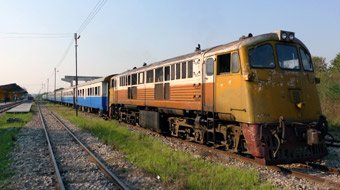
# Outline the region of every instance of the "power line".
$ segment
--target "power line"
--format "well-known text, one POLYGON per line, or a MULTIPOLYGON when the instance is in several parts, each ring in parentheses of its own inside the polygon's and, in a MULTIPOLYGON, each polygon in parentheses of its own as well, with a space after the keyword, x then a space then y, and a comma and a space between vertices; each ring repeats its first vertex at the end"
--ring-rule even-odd
POLYGON ((0 35, 3 35, 2 39, 3 38, 66 38, 70 36, 72 34, 70 33, 27 33, 9 32, 0 32, 0 35))
POLYGON ((17 39, 62 39, 69 38, 69 35, 68 37, 64 36, 18 36, 16 37, 0 37, 0 38, 17 39))
MULTIPOLYGON (((94 18, 106 3, 108 1, 106 0, 99 0, 97 3, 86 18, 79 27, 77 31, 78 35, 79 34, 84 31, 91 22, 92 22, 94 18)), ((55 68, 58 68, 63 63, 71 48, 73 43, 73 39, 72 37, 66 49, 61 58, 57 64, 55 68)), ((54 73, 55 72, 51 72, 51 74, 48 78, 48 79, 51 78, 54 73)))
POLYGON ((66 36, 72 34, 70 33, 27 33, 11 32, 0 32, 0 34, 11 35, 29 35, 36 36, 34 35, 49 36, 66 36))
POLYGON ((87 27, 92 21, 93 19, 106 3, 108 1, 106 0, 100 0, 95 6, 87 17, 80 26, 78 30, 77 31, 78 35, 79 34, 84 31, 87 27))
POLYGON ((56 66, 57 67, 58 67, 62 64, 69 52, 72 46, 73 42, 73 38, 72 37, 64 53, 56 66))

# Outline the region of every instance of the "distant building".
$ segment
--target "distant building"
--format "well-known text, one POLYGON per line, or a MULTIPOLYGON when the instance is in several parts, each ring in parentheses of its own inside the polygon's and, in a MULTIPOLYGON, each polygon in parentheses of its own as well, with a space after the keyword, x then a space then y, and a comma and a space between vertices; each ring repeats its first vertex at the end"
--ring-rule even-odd
POLYGON ((28 98, 28 92, 24 89, 16 84, 17 83, 11 83, 13 84, 0 85, 0 102, 7 102, 19 100, 26 99, 28 98))

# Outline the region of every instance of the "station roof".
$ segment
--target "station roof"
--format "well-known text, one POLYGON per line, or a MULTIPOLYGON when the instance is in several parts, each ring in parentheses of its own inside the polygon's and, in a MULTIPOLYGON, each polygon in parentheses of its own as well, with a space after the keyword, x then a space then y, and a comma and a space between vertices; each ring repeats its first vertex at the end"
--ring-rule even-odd
POLYGON ((12 84, 0 85, 0 91, 7 92, 14 92, 23 93, 27 93, 27 91, 15 83, 10 83, 12 84))
MULTIPOLYGON (((85 81, 85 82, 100 78, 101 78, 103 77, 95 76, 78 76, 78 81, 85 81)), ((66 82, 71 82, 76 80, 76 76, 70 76, 66 75, 65 77, 60 80, 62 80, 66 82)))

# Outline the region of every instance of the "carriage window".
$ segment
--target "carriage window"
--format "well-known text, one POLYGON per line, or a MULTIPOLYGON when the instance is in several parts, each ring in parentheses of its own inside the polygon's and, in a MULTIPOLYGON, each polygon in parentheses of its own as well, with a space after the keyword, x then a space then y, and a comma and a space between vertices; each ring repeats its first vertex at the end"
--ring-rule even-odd
POLYGON ((98 89, 99 88, 95 87, 95 93, 94 94, 95 96, 98 95, 98 89))
POLYGON ((232 52, 231 63, 231 69, 233 73, 238 73, 240 69, 239 56, 240 55, 236 52, 234 52, 233 54, 232 52))
POLYGON ((192 61, 188 61, 188 78, 192 78, 193 76, 193 61, 191 60, 192 61))
POLYGON ((176 79, 180 79, 180 63, 177 63, 176 66, 176 79))
POLYGON ((170 79, 170 66, 168 66, 164 67, 164 69, 165 81, 169 81, 170 79))
POLYGON ((255 68, 274 68, 275 66, 273 52, 273 47, 269 44, 265 44, 252 48, 251 47, 248 51, 249 61, 251 66, 255 68))
POLYGON ((153 70, 149 70, 148 72, 147 70, 147 81, 145 82, 149 83, 152 83, 153 81, 153 74, 154 76, 153 70))
POLYGON ((213 75, 214 71, 214 59, 212 58, 208 58, 206 61, 206 75, 210 76, 213 75))
POLYGON ((303 66, 304 70, 307 71, 313 71, 312 61, 310 56, 305 50, 300 48, 300 53, 303 66))
POLYGON ((137 73, 131 75, 131 81, 132 79, 131 83, 132 85, 136 85, 137 83, 137 73))
POLYGON ((128 80, 127 85, 131 85, 131 76, 129 74, 127 77, 127 82, 128 80))
POLYGON ((100 85, 98 88, 98 95, 100 95, 100 85))
POLYGON ((111 82, 111 87, 114 87, 114 79, 112 79, 111 82))
POLYGON ((182 65, 182 79, 185 79, 186 77, 186 62, 183 62, 182 65))
POLYGON ((276 48, 277 48, 278 60, 280 67, 284 69, 297 70, 301 69, 300 68, 299 62, 297 49, 295 46, 278 44, 277 43, 276 48))
POLYGON ((163 67, 155 69, 155 82, 162 82, 163 80, 163 67))
POLYGON ((174 80, 175 78, 175 64, 172 64, 171 67, 171 80, 174 80))
POLYGON ((143 84, 144 82, 144 72, 140 72, 139 74, 138 72, 138 80, 139 78, 138 83, 139 84, 143 84))
POLYGON ((230 53, 226 54, 220 55, 217 56, 217 73, 218 75, 222 73, 229 73, 230 71, 230 53))

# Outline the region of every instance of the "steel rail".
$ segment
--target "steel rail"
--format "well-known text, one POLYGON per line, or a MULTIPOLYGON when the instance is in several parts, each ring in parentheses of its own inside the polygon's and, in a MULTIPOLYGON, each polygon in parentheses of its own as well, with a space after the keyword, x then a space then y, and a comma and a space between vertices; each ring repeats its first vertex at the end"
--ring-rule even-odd
POLYGON ((24 102, 18 102, 13 104, 7 105, 3 105, 0 109, 0 113, 6 112, 7 111, 23 103, 24 102))
MULTIPOLYGON (((212 149, 203 145, 195 143, 196 142, 187 141, 176 138, 171 138, 179 142, 183 142, 196 145, 202 148, 207 149, 213 150, 214 152, 222 157, 224 156, 228 156, 230 158, 243 162, 252 164, 262 168, 270 169, 281 173, 293 176, 300 179, 304 179, 308 181, 317 183, 324 186, 325 185, 337 189, 340 187, 340 183, 335 182, 318 176, 316 176, 306 173, 289 169, 281 166, 273 165, 262 165, 260 164, 254 159, 247 157, 234 153, 216 149, 212 149)), ((335 174, 336 174, 336 171, 331 171, 333 170, 329 168, 329 172, 335 174)), ((147 130, 143 128, 142 128, 142 130, 147 130)))
POLYGON ((340 169, 331 167, 327 167, 327 166, 315 163, 313 163, 307 162, 306 165, 317 169, 322 171, 332 173, 338 175, 340 175, 340 169))
MULTIPOLYGON (((301 172, 292 170, 289 169, 281 166, 273 165, 262 165, 255 161, 254 159, 246 157, 230 152, 228 152, 216 149, 212 149, 203 145, 193 142, 189 141, 181 140, 177 138, 169 137, 177 141, 182 143, 184 142, 196 145, 206 149, 213 150, 218 154, 223 156, 227 156, 226 155, 230 158, 248 163, 253 164, 262 168, 270 169, 281 173, 290 175, 300 179, 305 179, 309 181, 317 183, 321 185, 326 185, 331 186, 331 187, 336 189, 340 187, 340 183, 337 183, 328 179, 301 172)), ((152 133, 159 134, 159 133, 154 132, 141 127, 137 127, 141 130, 147 131, 152 133)), ((334 173, 331 168, 329 172, 333 173, 334 173)))
POLYGON ((39 114, 42 126, 43 126, 44 131, 48 145, 49 152, 51 159, 53 163, 54 168, 58 186, 57 188, 60 190, 65 190, 65 187, 61 176, 60 173, 55 157, 51 144, 49 136, 47 131, 46 126, 45 120, 42 114, 42 112, 39 104, 37 102, 38 111, 39 109, 39 114))
POLYGON ((106 176, 108 176, 108 178, 122 189, 124 190, 128 190, 129 188, 114 174, 93 154, 92 151, 87 148, 74 134, 61 119, 52 112, 50 112, 53 118, 54 117, 59 123, 63 124, 62 125, 74 139, 82 148, 85 152, 87 152, 95 163, 106 176))

